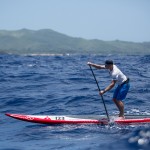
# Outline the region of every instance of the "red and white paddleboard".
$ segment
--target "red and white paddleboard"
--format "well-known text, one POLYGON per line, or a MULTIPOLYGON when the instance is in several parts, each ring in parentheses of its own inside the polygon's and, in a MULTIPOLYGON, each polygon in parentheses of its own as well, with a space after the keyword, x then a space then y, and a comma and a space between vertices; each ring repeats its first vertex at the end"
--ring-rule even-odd
MULTIPOLYGON (((29 122, 45 124, 98 124, 107 125, 109 123, 106 117, 104 119, 104 116, 71 116, 66 116, 42 115, 30 115, 16 114, 12 114, 6 113, 7 116, 20 120, 29 122)), ((137 124, 146 123, 150 123, 150 115, 129 115, 124 117, 127 119, 117 119, 117 117, 112 117, 110 118, 114 118, 113 121, 114 123, 121 124, 137 124)))

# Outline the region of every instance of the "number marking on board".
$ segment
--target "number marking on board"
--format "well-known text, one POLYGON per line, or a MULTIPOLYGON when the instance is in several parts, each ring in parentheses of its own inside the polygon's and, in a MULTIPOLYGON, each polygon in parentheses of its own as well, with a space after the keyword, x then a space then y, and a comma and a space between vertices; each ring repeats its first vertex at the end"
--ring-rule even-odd
POLYGON ((65 117, 59 117, 61 116, 54 118, 57 120, 65 120, 65 117))

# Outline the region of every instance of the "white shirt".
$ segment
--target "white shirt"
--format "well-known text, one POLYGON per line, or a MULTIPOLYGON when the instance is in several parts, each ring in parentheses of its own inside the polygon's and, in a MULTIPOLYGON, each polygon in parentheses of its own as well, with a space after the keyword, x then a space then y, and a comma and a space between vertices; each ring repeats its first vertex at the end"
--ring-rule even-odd
POLYGON ((127 78, 116 65, 113 65, 113 69, 114 70, 110 71, 110 76, 111 74, 112 80, 113 80, 117 81, 118 85, 121 85, 125 80, 126 82, 127 78))

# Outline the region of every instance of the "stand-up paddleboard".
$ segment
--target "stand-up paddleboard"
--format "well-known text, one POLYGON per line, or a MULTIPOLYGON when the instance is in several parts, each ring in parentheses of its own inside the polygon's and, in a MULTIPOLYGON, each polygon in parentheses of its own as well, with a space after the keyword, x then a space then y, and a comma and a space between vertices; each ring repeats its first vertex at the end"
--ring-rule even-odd
MULTIPOLYGON (((100 124, 105 125, 109 124, 109 123, 108 119, 104 116, 70 116, 63 116, 45 115, 31 115, 15 114, 11 114, 7 113, 6 115, 13 118, 24 121, 36 123, 47 124, 100 124)), ((150 115, 127 115, 126 114, 125 119, 118 119, 118 118, 114 116, 110 116, 114 123, 121 124, 137 124, 146 123, 150 123, 150 115)))

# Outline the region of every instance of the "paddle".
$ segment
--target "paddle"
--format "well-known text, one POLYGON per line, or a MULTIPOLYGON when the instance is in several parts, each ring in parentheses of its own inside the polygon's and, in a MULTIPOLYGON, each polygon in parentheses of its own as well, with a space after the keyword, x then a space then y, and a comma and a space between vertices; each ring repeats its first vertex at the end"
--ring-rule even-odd
MULTIPOLYGON (((99 86, 98 82, 96 78, 92 68, 90 64, 89 66, 90 68, 96 83, 99 91, 100 93, 101 90, 99 86)), ((107 109, 105 103, 103 96, 101 94, 101 97, 105 110, 108 120, 109 121, 110 121, 107 109)))

